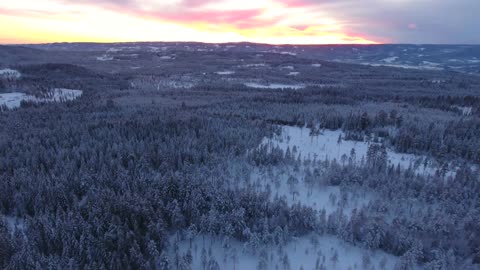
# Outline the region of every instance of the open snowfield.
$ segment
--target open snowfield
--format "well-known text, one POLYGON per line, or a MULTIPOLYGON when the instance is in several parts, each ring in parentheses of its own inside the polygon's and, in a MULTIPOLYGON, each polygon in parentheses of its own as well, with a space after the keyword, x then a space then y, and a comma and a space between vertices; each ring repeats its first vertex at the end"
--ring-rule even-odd
POLYGON ((114 59, 112 56, 107 55, 103 55, 103 56, 96 57, 97 60, 100 61, 110 61, 114 59))
POLYGON ((245 86, 252 88, 265 89, 291 89, 296 90, 300 89, 305 88, 305 85, 303 84, 279 84, 275 83, 269 84, 249 83, 245 83, 245 86))
POLYGON ((317 183, 309 183, 306 181, 304 168, 296 171, 290 168, 255 168, 252 174, 251 183, 257 190, 266 191, 270 191, 271 198, 283 198, 290 205, 299 203, 303 205, 319 211, 325 210, 327 216, 333 212, 342 209, 345 216, 350 216, 352 209, 359 208, 365 206, 374 199, 374 195, 369 193, 360 191, 356 192, 351 191, 341 190, 339 186, 328 186, 317 183))
POLYGON ((44 97, 41 98, 30 95, 23 93, 16 92, 12 93, 0 93, 0 107, 6 106, 8 109, 12 109, 20 107, 22 101, 28 101, 41 103, 50 102, 61 102, 74 100, 79 97, 83 94, 82 90, 65 89, 59 88, 54 89, 44 97))
MULTIPOLYGON (((191 240, 183 240, 178 242, 178 255, 183 256, 190 250, 192 257, 191 269, 205 269, 203 262, 209 263, 212 259, 218 263, 219 269, 245 270, 258 269, 266 270, 283 269, 290 269, 294 270, 301 269, 336 269, 340 270, 355 269, 393 269, 399 258, 380 251, 368 251, 360 247, 352 245, 332 236, 311 234, 307 236, 291 239, 285 246, 265 246, 260 243, 255 249, 255 244, 248 243, 244 244, 231 239, 227 240, 211 237, 196 237, 191 240), (315 268, 323 266, 325 268, 315 268)), ((175 255, 174 248, 170 248, 171 263, 175 266, 175 255)), ((175 237, 171 237, 171 243, 175 243, 175 237)))
POLYGON ((389 62, 386 62, 386 64, 370 63, 363 63, 361 64, 368 65, 375 67, 379 67, 382 66, 399 68, 408 69, 427 70, 435 70, 437 71, 444 70, 444 68, 439 66, 439 64, 435 63, 425 62, 421 64, 417 65, 399 64, 389 64, 389 62))
POLYGON ((455 106, 453 107, 461 111, 462 115, 464 116, 468 116, 472 115, 472 109, 474 108, 470 107, 467 107, 455 106))
POLYGON ((1 216, 0 214, 0 219, 2 219, 11 231, 13 235, 17 230, 21 231, 24 231, 26 228, 25 220, 24 219, 10 216, 1 216))
MULTIPOLYGON (((366 161, 366 156, 369 146, 373 142, 361 142, 344 140, 345 135, 343 131, 337 130, 323 130, 319 136, 311 136, 311 129, 305 128, 286 126, 282 126, 282 134, 271 139, 265 137, 262 144, 268 144, 272 147, 279 147, 286 152, 288 148, 291 151, 295 150, 303 159, 318 160, 331 160, 336 159, 339 163, 346 158, 350 157, 353 148, 354 149, 356 161, 359 165, 362 161, 366 161), (339 141, 339 137, 343 138, 339 141)), ((399 166, 403 169, 407 169, 411 166, 420 174, 431 175, 435 173, 437 168, 432 160, 427 160, 427 166, 424 166, 426 157, 410 154, 399 153, 387 148, 388 161, 389 165, 399 166)))
POLYGON ((254 63, 252 64, 247 64, 239 66, 239 67, 243 68, 258 67, 266 67, 270 66, 264 63, 254 63))
POLYGON ((230 75, 235 74, 235 71, 219 71, 214 73, 218 74, 216 75, 230 75))
POLYGON ((387 63, 391 63, 397 60, 398 58, 397 56, 394 56, 390 57, 382 59, 382 61, 386 62, 387 63))
POLYGON ((5 69, 0 69, 0 78, 15 79, 17 79, 21 77, 21 73, 19 71, 7 68, 5 69))

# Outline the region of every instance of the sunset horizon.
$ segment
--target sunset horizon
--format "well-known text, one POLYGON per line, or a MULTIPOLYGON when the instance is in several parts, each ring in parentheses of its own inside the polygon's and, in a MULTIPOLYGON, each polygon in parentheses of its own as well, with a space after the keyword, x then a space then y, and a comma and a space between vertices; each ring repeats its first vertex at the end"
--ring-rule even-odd
MULTIPOLYGON (((84 0, 80 1, 60 0, 8 0, 0 3, 0 25, 4 26, 0 34, 0 44, 36 44, 60 42, 99 42, 103 43, 126 42, 198 42, 213 43, 246 42, 280 45, 284 44, 307 45, 334 44, 407 44, 411 43, 432 44, 475 44, 479 41, 468 24, 458 23, 459 17, 454 13, 449 14, 450 1, 441 3, 427 11, 427 7, 431 1, 392 0, 340 1, 280 0, 237 1, 227 0, 218 1, 204 0, 170 0, 164 1, 142 0, 108 0, 98 1, 84 0), (409 12, 413 9, 424 10, 423 12, 409 12)), ((470 9, 469 5, 460 5, 455 8, 470 9)), ((473 1, 470 5, 477 5, 473 1)))

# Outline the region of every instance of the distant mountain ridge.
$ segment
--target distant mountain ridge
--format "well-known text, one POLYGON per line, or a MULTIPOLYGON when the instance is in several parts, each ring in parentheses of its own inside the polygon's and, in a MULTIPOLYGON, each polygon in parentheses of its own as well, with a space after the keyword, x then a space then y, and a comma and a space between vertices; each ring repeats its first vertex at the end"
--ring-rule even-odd
POLYGON ((0 56, 6 57, 10 54, 26 53, 31 54, 35 53, 35 49, 62 52, 107 52, 113 50, 119 50, 131 52, 184 51, 192 51, 253 52, 265 54, 269 53, 276 54, 283 54, 301 58, 379 66, 387 66, 413 69, 436 70, 453 71, 472 74, 480 74, 480 45, 420 45, 398 44, 370 45, 275 45, 248 43, 234 43, 211 44, 195 42, 133 42, 129 43, 66 43, 34 44, 18 46, 0 46, 0 56))

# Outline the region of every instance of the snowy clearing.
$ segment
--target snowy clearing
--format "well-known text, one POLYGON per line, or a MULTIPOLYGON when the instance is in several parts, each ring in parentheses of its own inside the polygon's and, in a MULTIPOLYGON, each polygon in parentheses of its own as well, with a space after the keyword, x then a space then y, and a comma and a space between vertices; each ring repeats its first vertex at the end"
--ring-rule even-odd
POLYGON ((400 57, 397 56, 394 56, 390 57, 380 60, 387 63, 391 63, 395 61, 400 57))
MULTIPOLYGON (((23 232, 26 228, 25 220, 24 219, 11 216, 3 216, 3 219, 5 223, 10 230, 13 236, 17 230, 23 232)), ((2 217, 0 214, 0 218, 2 217)))
POLYGON ((286 51, 283 51, 279 53, 283 55, 288 55, 295 56, 298 54, 296 53, 286 51))
MULTIPOLYGON (((366 160, 366 155, 371 142, 366 142, 350 141, 341 139, 339 143, 339 138, 345 138, 345 133, 339 130, 334 131, 328 130, 324 130, 319 136, 312 136, 310 128, 303 128, 287 126, 282 126, 282 134, 271 139, 265 137, 262 144, 268 144, 272 147, 278 147, 286 152, 287 149, 294 150, 301 155, 303 159, 318 160, 331 160, 335 159, 339 162, 351 156, 352 149, 355 149, 356 162, 360 164, 366 160)), ((436 172, 437 168, 436 164, 430 160, 426 160, 426 157, 409 154, 401 154, 387 148, 388 164, 396 166, 399 165, 402 169, 406 169, 410 167, 414 168, 417 173, 428 175, 432 175, 436 172), (423 165, 427 162, 427 166, 423 165)))
POLYGON ((439 71, 445 69, 437 65, 430 65, 423 63, 425 64, 417 65, 397 64, 383 64, 367 63, 363 63, 361 64, 377 67, 385 66, 388 67, 402 68, 407 69, 427 70, 435 70, 439 71))
POLYGON ((218 264, 218 268, 206 268, 210 269, 233 269, 242 270, 259 269, 263 270, 288 269, 393 269, 399 258, 379 250, 369 251, 345 242, 333 236, 312 234, 298 238, 294 238, 282 246, 266 246, 261 243, 250 242, 245 244, 231 239, 220 239, 216 237, 204 236, 198 236, 192 239, 181 240, 175 243, 175 235, 171 239, 172 247, 170 251, 171 261, 173 265, 188 253, 192 256, 191 269, 205 269, 204 265, 218 264), (175 246, 179 247, 175 253, 175 246), (323 266, 323 268, 315 268, 323 266))
POLYGON ((21 77, 21 73, 19 71, 7 68, 5 69, 0 69, 0 78, 11 79, 19 79, 21 77))
POLYGON ((51 102, 59 102, 70 101, 75 99, 79 97, 84 93, 80 90, 66 89, 62 89, 58 88, 54 89, 45 95, 45 97, 37 97, 23 93, 13 92, 15 93, 8 93, 0 94, 0 107, 6 106, 6 108, 11 109, 20 107, 22 101, 28 101, 40 103, 51 102))
POLYGON ((468 116, 472 115, 472 111, 473 109, 474 108, 470 107, 455 106, 453 107, 461 111, 462 115, 464 116, 468 116))
POLYGON ((164 87, 168 88, 181 89, 187 89, 192 88, 196 85, 192 82, 177 80, 166 80, 158 83, 156 87, 158 91, 159 90, 160 90, 164 87))
POLYGON ((238 66, 240 67, 247 67, 245 68, 254 67, 267 67, 268 65, 264 63, 259 63, 255 64, 248 64, 238 66))
POLYGON ((286 84, 275 84, 277 83, 269 84, 249 83, 245 83, 245 86, 252 88, 267 89, 292 89, 296 90, 305 88, 305 85, 301 84, 288 85, 286 84))
POLYGON ((327 216, 333 212, 342 209, 345 216, 350 216, 353 209, 366 206, 376 197, 372 194, 358 191, 359 192, 342 191, 339 186, 325 186, 318 183, 308 183, 305 177, 305 168, 300 169, 300 171, 295 171, 290 168, 279 168, 257 168, 253 171, 250 184, 258 191, 270 191, 272 200, 277 197, 282 198, 290 205, 299 203, 303 205, 319 211, 325 210, 327 216))
POLYGON ((95 58, 99 61, 110 61, 114 59, 112 56, 105 55, 95 58))
POLYGON ((233 71, 217 71, 219 72, 214 72, 218 75, 231 75, 236 73, 233 71))

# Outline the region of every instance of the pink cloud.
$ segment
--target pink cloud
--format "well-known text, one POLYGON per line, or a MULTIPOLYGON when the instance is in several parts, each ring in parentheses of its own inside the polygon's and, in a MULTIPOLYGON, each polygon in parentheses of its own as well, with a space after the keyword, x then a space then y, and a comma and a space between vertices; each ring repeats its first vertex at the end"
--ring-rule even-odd
POLYGON ((133 14, 143 17, 146 17, 180 23, 193 23, 200 22, 215 24, 227 24, 235 26, 241 26, 248 27, 258 25, 259 21, 254 18, 261 14, 261 10, 233 10, 229 11, 187 11, 175 13, 137 11, 133 14))
MULTIPOLYGON (((317 36, 323 33, 328 34, 330 30, 322 28, 321 18, 316 19, 317 14, 323 14, 317 10, 322 10, 322 5, 332 5, 332 0, 317 2, 313 0, 276 0, 277 4, 270 7, 261 5, 257 8, 246 9, 240 9, 223 5, 222 0, 186 0, 170 5, 166 4, 161 1, 145 0, 47 0, 57 2, 74 11, 81 6, 83 10, 90 7, 103 9, 137 18, 143 18, 151 20, 207 29, 211 31, 233 32, 242 33, 256 33, 261 36, 268 35, 284 36, 284 33, 292 34, 296 36, 317 36), (303 15, 296 12, 289 12, 289 8, 304 8, 308 15, 304 18, 310 18, 311 22, 303 18, 303 15), (220 5, 222 9, 216 9, 216 4, 220 5), (319 30, 312 31, 312 27, 319 30)), ((36 17, 44 17, 50 19, 56 15, 54 11, 50 12, 31 10, 0 10, 0 14, 9 13, 13 16, 36 17)), ((338 22, 337 34, 345 35, 345 31, 354 31, 344 27, 345 21, 338 22)), ((351 38, 364 37, 366 35, 355 34, 351 38)), ((322 12, 332 16, 336 16, 326 11, 322 12)), ((350 0, 339 0, 343 3, 350 0)))

